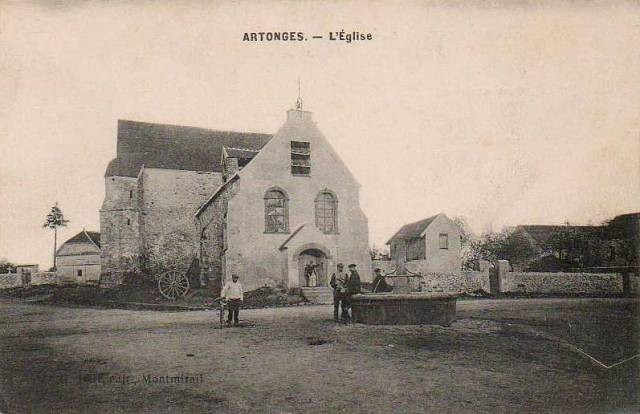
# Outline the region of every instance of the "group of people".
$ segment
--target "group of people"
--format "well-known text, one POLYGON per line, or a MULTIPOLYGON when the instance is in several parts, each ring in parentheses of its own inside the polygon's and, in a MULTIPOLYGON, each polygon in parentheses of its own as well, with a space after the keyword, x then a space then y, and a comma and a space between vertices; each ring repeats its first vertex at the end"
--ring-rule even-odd
MULTIPOLYGON (((352 318, 351 309, 351 297, 361 292, 361 281, 358 273, 356 264, 348 264, 348 272, 344 272, 344 265, 338 262, 336 272, 332 274, 329 284, 333 291, 334 317, 335 321, 349 322, 352 318)), ((231 326, 233 321, 234 326, 239 326, 239 311, 244 298, 244 293, 242 285, 239 281, 239 276, 233 273, 231 281, 227 282, 224 286, 221 293, 221 297, 226 303, 228 310, 227 326, 231 326)), ((372 287, 374 293, 380 293, 389 292, 393 289, 386 281, 381 269, 376 268, 372 287)))
POLYGON ((336 272, 331 277, 329 285, 333 290, 334 316, 335 321, 349 322, 353 316, 350 314, 351 308, 351 297, 361 292, 361 281, 355 264, 350 264, 348 273, 344 272, 344 264, 338 263, 336 272))

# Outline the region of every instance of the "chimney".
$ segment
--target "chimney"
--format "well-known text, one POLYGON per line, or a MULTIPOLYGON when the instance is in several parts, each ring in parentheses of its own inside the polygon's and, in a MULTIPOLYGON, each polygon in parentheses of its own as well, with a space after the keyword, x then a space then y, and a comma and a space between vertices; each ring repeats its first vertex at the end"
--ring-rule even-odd
POLYGON ((308 122, 312 121, 312 112, 299 109, 291 109, 287 111, 287 121, 308 121, 308 122))
POLYGON ((239 168, 238 163, 238 159, 236 158, 226 157, 224 160, 224 168, 223 179, 225 182, 237 172, 239 168))

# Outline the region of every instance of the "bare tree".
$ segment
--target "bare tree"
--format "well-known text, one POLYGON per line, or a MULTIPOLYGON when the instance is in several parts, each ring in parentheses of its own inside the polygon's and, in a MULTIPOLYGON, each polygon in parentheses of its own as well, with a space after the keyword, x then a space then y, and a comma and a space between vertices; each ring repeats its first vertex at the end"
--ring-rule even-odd
POLYGON ((56 262, 57 240, 57 227, 65 227, 69 221, 65 219, 63 213, 56 202, 47 216, 42 228, 48 228, 54 230, 54 238, 53 261, 53 270, 57 269, 56 268, 56 262))

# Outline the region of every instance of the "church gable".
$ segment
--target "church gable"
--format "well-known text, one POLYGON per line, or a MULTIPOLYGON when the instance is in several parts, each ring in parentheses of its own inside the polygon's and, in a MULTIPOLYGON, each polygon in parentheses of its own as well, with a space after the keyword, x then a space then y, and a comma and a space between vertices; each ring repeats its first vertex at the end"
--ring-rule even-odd
POLYGON ((308 180, 330 184, 334 183, 344 185, 359 187, 359 185, 343 161, 338 155, 313 121, 311 112, 299 110, 288 110, 287 115, 287 121, 273 137, 239 174, 241 178, 278 181, 283 180, 303 185, 308 184, 308 180))

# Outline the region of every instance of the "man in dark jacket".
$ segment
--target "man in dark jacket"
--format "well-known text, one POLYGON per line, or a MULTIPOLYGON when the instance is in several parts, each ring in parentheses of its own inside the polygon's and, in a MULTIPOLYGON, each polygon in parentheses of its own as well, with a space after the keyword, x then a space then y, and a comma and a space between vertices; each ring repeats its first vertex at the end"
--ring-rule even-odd
POLYGON ((349 276, 343 271, 344 267, 342 263, 337 263, 337 272, 332 274, 329 285, 333 290, 334 318, 335 321, 338 322, 339 314, 339 308, 342 307, 342 316, 344 319, 345 311, 345 307, 343 301, 344 296, 346 293, 346 283, 349 276))
POLYGON ((361 291, 361 281, 355 264, 351 264, 347 267, 349 268, 349 273, 348 278, 346 284, 346 293, 343 299, 343 318, 347 321, 351 320, 352 316, 349 312, 351 309, 351 297, 355 294, 359 294, 361 291))
POLYGON ((392 291, 393 288, 386 281, 385 277, 382 273, 381 268, 376 268, 374 272, 375 276, 373 282, 373 293, 383 293, 392 291))

